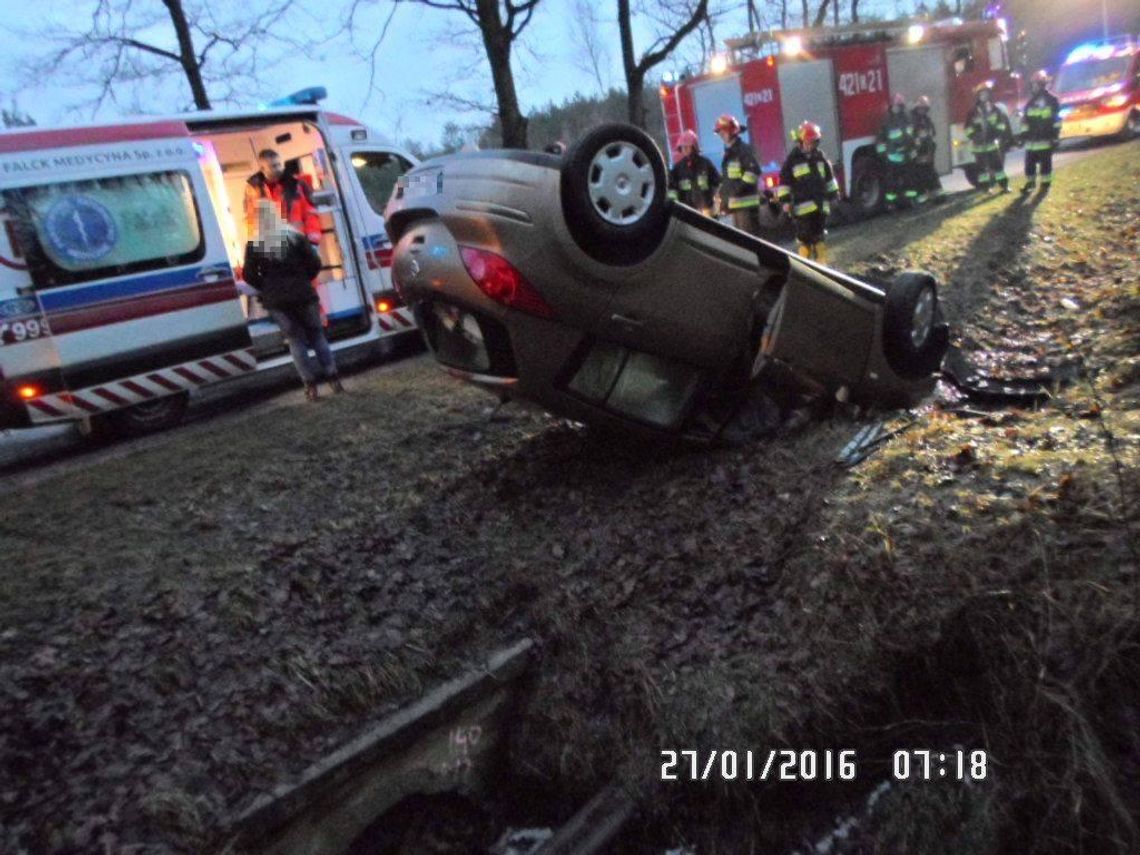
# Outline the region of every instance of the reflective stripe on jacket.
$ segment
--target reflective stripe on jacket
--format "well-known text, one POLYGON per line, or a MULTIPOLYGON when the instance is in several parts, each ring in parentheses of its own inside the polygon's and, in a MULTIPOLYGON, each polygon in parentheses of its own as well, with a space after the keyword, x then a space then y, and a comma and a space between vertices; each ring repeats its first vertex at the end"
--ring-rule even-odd
POLYGON ((792 205, 793 215, 804 216, 821 210, 826 214, 831 210, 827 200, 838 198, 839 187, 830 163, 824 154, 817 149, 805 153, 799 145, 789 152, 780 173, 780 184, 774 192, 778 201, 792 205))
POLYGON ((730 210, 745 207, 750 207, 759 205, 758 188, 760 169, 753 150, 741 137, 737 137, 730 146, 726 148, 722 162, 722 171, 724 179, 720 189, 722 198, 730 210))

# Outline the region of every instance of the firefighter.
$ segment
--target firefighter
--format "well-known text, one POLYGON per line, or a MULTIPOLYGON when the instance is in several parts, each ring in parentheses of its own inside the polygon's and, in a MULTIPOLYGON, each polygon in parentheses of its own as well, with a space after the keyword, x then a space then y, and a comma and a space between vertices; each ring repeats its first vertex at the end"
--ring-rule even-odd
POLYGON ((669 196, 709 216, 713 210, 714 195, 721 182, 721 178, 711 161, 700 153, 697 135, 693 130, 686 130, 680 136, 678 143, 678 151, 680 155, 670 172, 669 181, 669 196))
POLYGON ((730 212, 735 228, 758 235, 760 230, 759 211, 760 198, 758 185, 760 173, 759 165, 751 148, 743 139, 741 135, 743 129, 736 117, 724 113, 715 123, 714 129, 726 147, 722 161, 720 195, 723 207, 730 212))
POLYGON ((825 243, 827 218, 830 212, 830 202, 839 196, 839 186, 827 157, 818 149, 822 134, 819 125, 805 120, 794 133, 798 143, 788 154, 780 173, 780 184, 775 191, 777 200, 794 219, 800 255, 824 263, 828 262, 825 243))
POLYGON ((995 182, 1003 193, 1009 192, 1009 183, 1004 167, 1004 156, 1012 141, 1012 131, 1008 116, 993 101, 993 81, 985 81, 974 87, 975 103, 965 122, 965 133, 970 141, 977 171, 977 187, 993 194, 995 182))
POLYGON ((1044 70, 1039 70, 1032 77, 1032 93, 1024 111, 1025 174, 1027 181, 1021 191, 1025 194, 1036 189, 1038 167, 1040 166, 1042 192, 1048 191, 1052 181, 1052 154, 1057 145, 1062 125, 1059 100, 1047 89, 1050 79, 1048 73, 1044 70))
POLYGON ((891 210, 898 206, 900 194, 912 202, 919 195, 910 185, 909 176, 910 166, 914 153, 914 131, 906 106, 905 96, 896 92, 890 109, 878 134, 876 149, 883 161, 886 209, 891 210))
POLYGON ((911 121, 914 132, 915 150, 910 186, 917 192, 916 200, 920 205, 930 199, 941 202, 943 194, 941 182, 935 165, 936 139, 936 130, 930 115, 930 99, 924 95, 919 97, 911 113, 911 121))
POLYGON ((312 201, 312 191, 308 184, 283 168, 281 158, 275 150, 266 148, 258 153, 259 171, 247 180, 245 191, 245 206, 248 235, 254 234, 257 221, 257 200, 268 198, 277 204, 280 215, 295 229, 305 235, 312 244, 317 245, 321 239, 321 224, 312 201))

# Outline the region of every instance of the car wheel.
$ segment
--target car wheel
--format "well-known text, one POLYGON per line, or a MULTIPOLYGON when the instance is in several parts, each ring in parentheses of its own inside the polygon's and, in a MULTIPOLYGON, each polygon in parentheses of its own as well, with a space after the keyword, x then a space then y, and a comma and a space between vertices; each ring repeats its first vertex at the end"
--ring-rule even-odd
POLYGON ((882 202, 882 176, 877 160, 867 155, 856 159, 852 167, 851 202, 857 213, 862 216, 869 216, 879 208, 882 202))
POLYGON ((644 260, 658 248, 668 220, 668 203, 664 160, 654 141, 637 127, 621 124, 606 124, 593 129, 567 152, 561 173, 562 206, 568 229, 578 246, 593 258, 610 264, 632 264, 644 260))
POLYGON ((108 414, 106 418, 107 426, 114 432, 120 435, 135 436, 164 430, 179 424, 184 417, 188 406, 188 393, 182 392, 131 406, 108 414))
POLYGON ((919 379, 937 370, 945 353, 948 337, 938 301, 936 281, 932 275, 919 272, 903 272, 894 277, 887 290, 884 314, 883 343, 885 356, 889 365, 900 376, 907 379, 919 379))

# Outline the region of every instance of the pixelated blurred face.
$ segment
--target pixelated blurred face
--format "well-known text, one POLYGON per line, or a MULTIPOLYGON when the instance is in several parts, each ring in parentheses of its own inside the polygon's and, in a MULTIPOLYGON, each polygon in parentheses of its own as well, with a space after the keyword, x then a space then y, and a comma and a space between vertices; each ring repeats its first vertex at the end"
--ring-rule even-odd
POLYGON ((275 155, 259 159, 260 170, 266 179, 272 181, 276 181, 280 179, 283 174, 283 169, 282 162, 279 156, 275 155))
POLYGON ((727 128, 723 128, 717 131, 717 134, 725 145, 731 144, 733 137, 732 131, 727 128))
POLYGON ((688 158, 693 154, 694 148, 692 145, 686 144, 682 144, 679 149, 683 158, 688 158))

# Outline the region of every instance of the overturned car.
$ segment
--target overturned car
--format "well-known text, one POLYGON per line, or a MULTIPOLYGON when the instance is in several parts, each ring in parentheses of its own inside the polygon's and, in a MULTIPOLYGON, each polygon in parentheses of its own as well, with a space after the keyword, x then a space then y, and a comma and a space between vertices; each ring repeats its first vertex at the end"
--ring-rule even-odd
POLYGON ((386 209, 387 228, 394 244, 393 277, 439 363, 458 377, 588 424, 659 437, 715 438, 757 396, 777 408, 804 393, 887 403, 908 402, 929 393, 949 341, 932 276, 905 272, 885 286, 860 281, 718 222, 667 198, 665 163, 650 137, 631 126, 610 123, 592 130, 563 156, 523 151, 486 151, 456 154, 426 162, 401 178, 386 209))

